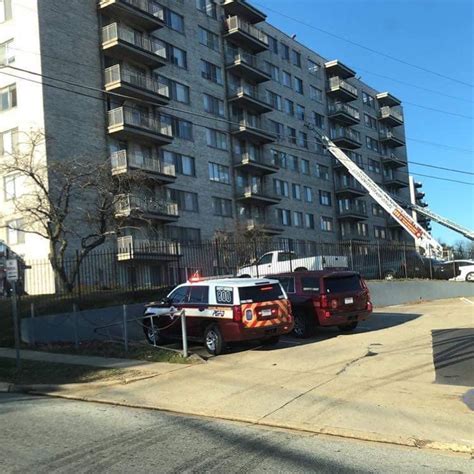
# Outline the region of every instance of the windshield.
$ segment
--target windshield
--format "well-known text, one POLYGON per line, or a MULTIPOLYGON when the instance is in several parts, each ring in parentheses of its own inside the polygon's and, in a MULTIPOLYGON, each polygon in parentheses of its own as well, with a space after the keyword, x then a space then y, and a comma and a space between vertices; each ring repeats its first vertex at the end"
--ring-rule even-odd
POLYGON ((240 303, 256 303, 260 302, 271 301, 285 298, 280 284, 267 284, 269 285, 264 285, 244 287, 239 288, 240 303))
POLYGON ((360 277, 359 275, 349 275, 349 276, 326 278, 324 280, 325 292, 329 294, 339 293, 346 292, 355 292, 359 291, 363 289, 360 277))

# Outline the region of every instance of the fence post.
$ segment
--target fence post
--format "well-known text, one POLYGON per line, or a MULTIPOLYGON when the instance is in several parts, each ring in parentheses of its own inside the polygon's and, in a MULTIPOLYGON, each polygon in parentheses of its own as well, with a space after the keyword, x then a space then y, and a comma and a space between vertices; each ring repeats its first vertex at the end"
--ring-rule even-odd
POLYGON ((254 255, 255 261, 256 273, 257 279, 259 276, 258 263, 257 246, 257 242, 254 238, 254 255))
POLYGON ((408 279, 408 266, 406 250, 406 243, 404 240, 403 245, 404 259, 405 279, 408 279))
POLYGON ((182 338, 183 346, 183 357, 187 358, 188 356, 187 332, 186 325, 186 319, 185 310, 182 310, 181 315, 182 338))
POLYGON ((77 307, 76 303, 73 303, 73 329, 74 333, 75 349, 78 350, 79 348, 78 328, 77 319, 77 307))
POLYGON ((128 352, 128 336, 127 317, 127 305, 124 304, 123 307, 123 330, 124 346, 125 352, 128 352))
POLYGON ((175 244, 175 248, 177 257, 177 270, 178 276, 177 274, 178 281, 174 283, 181 283, 181 262, 179 254, 179 244, 176 240, 175 244))
POLYGON ((31 342, 34 346, 36 343, 35 324, 35 308, 34 303, 31 303, 30 305, 31 325, 31 338, 32 342, 31 342))
POLYGON ((216 257, 217 271, 217 275, 221 275, 221 270, 220 272, 221 267, 220 262, 220 257, 219 242, 216 238, 215 241, 215 245, 216 257))
POLYGON ((78 299, 81 300, 81 282, 80 267, 80 263, 79 252, 76 248, 76 259, 77 277, 77 281, 78 295, 78 299))
POLYGON ((354 270, 353 253, 353 249, 352 238, 349 242, 350 259, 351 265, 351 270, 354 270))
POLYGON ((381 281, 382 277, 382 271, 381 262, 380 247, 380 243, 381 242, 377 241, 377 252, 378 262, 379 278, 381 281))
POLYGON ((432 261, 431 259, 431 247, 428 248, 429 256, 429 264, 430 278, 432 281, 433 277, 432 261))

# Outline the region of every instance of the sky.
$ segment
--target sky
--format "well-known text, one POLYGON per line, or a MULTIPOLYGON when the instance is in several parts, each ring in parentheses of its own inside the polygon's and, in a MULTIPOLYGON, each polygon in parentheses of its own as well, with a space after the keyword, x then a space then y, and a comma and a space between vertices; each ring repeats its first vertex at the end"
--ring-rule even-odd
MULTIPOLYGON (((288 34, 296 34, 299 42, 309 47, 328 59, 338 59, 356 71, 363 81, 380 91, 388 91, 403 101, 409 161, 474 172, 474 125, 473 114, 474 4, 474 0, 252 0, 252 4, 266 13, 268 21, 288 34), (468 84, 463 84, 417 69, 366 50, 318 31, 310 26, 325 30, 388 55, 468 84), (453 97, 448 97, 416 88, 411 85, 433 90, 453 97), (428 109, 435 109, 466 116, 461 117, 428 109)), ((429 209, 463 226, 474 229, 474 176, 439 170, 410 163, 409 168, 417 181, 422 181, 429 209), (416 175, 421 174, 468 182, 470 186, 416 175)), ((436 223, 432 223, 432 236, 441 241, 450 244, 463 239, 461 235, 436 223)))

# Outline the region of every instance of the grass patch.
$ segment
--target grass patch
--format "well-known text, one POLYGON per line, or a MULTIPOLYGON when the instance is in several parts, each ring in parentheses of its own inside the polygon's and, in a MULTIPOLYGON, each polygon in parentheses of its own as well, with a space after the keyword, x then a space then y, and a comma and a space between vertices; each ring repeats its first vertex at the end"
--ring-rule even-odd
MULTIPOLYGON (((22 360, 21 369, 17 371, 15 359, 4 358, 0 358, 0 381, 5 382, 19 384, 60 384, 83 383, 111 380, 130 378, 134 375, 133 371, 127 371, 120 369, 107 369, 78 365, 22 360)), ((136 371, 136 376, 141 372, 136 371)))

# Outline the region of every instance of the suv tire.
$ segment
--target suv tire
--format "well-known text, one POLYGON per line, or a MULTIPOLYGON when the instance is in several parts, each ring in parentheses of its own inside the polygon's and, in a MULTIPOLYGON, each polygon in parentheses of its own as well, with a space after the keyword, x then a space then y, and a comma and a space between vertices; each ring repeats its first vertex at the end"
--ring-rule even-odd
POLYGON ((205 328, 204 335, 204 345, 206 349, 209 354, 217 356, 221 354, 224 346, 224 341, 221 332, 217 324, 211 324, 205 328))
POLYGON ((341 332, 350 332, 356 329, 358 322, 356 321, 343 325, 339 325, 338 328, 341 332))
POLYGON ((293 333, 295 337, 300 338, 308 338, 314 333, 315 329, 314 325, 308 316, 308 315, 302 312, 296 312, 294 315, 294 324, 293 333))
POLYGON ((143 328, 146 340, 151 345, 160 345, 165 343, 166 339, 160 332, 158 324, 158 318, 153 318, 153 322, 154 332, 152 327, 150 318, 148 317, 143 320, 143 328))
POLYGON ((474 272, 469 272, 466 276, 466 281, 469 282, 474 282, 474 272))

